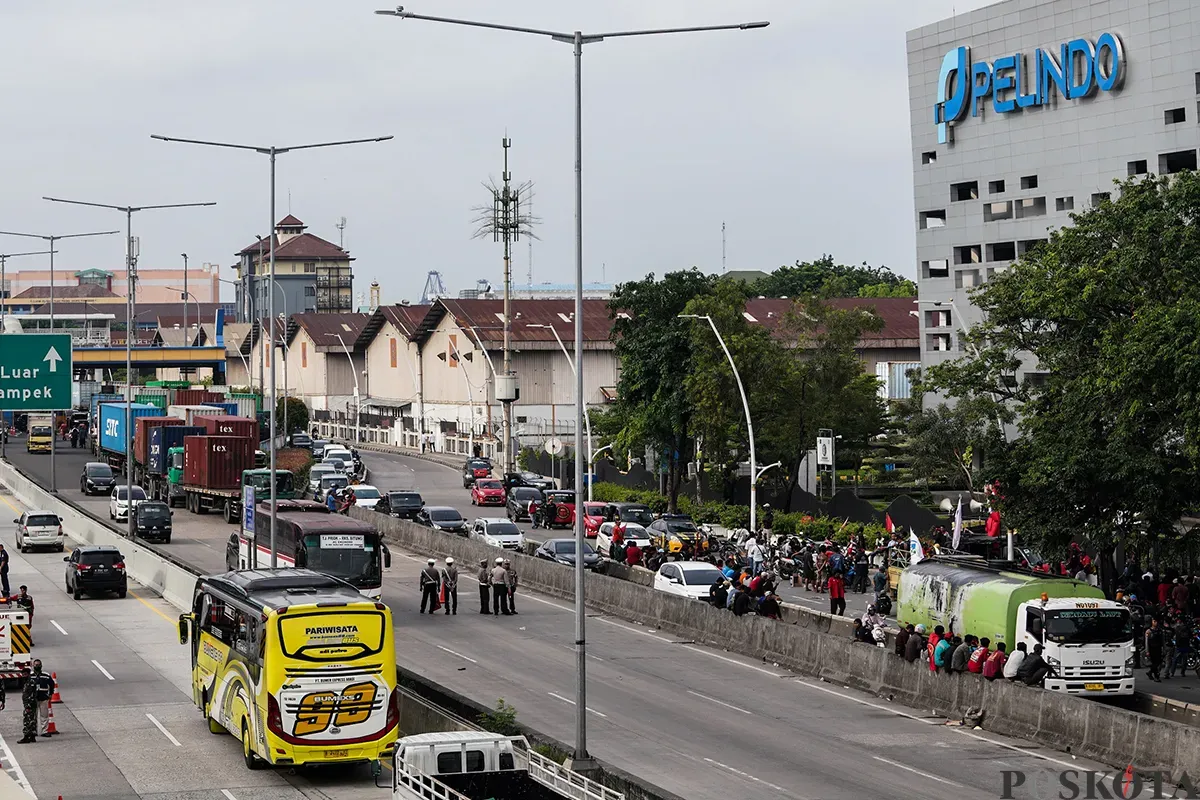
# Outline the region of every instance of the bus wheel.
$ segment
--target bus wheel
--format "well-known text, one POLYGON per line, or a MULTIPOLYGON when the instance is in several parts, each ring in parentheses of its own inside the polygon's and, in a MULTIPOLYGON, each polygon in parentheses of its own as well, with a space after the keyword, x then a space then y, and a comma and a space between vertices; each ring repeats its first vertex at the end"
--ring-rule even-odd
POLYGON ((241 728, 244 760, 246 767, 251 770, 256 770, 260 769, 262 765, 253 751, 247 721, 243 719, 241 728))

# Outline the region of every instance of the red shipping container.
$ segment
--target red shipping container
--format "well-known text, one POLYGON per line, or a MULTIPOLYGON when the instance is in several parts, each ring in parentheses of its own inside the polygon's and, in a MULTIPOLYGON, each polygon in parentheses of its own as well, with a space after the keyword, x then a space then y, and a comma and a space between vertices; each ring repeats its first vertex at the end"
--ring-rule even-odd
POLYGON ((184 420, 174 417, 164 416, 156 417, 139 417, 135 419, 135 432, 133 445, 134 449, 134 457, 137 463, 146 465, 148 456, 147 451, 150 435, 150 430, 155 427, 177 425, 184 425, 184 420))
POLYGON ((184 484, 209 489, 237 489, 241 484, 243 471, 254 468, 254 458, 257 442, 252 438, 228 436, 189 436, 184 439, 185 460, 184 471, 184 484))
POLYGON ((206 435, 213 436, 232 436, 249 438, 256 441, 259 433, 259 426, 256 419, 227 415, 220 415, 216 416, 195 416, 195 424, 205 429, 206 435))
POLYGON ((180 389, 175 391, 175 398, 171 405, 200 405, 206 402, 217 402, 218 400, 213 399, 212 393, 205 389, 180 389))

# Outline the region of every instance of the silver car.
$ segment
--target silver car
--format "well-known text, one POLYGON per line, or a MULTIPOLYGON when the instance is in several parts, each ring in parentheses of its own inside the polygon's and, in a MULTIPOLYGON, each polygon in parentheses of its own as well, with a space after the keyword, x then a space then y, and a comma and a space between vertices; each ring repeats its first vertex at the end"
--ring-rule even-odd
POLYGON ((61 518, 53 512, 46 510, 25 511, 16 521, 16 543, 19 550, 25 552, 38 547, 52 548, 62 552, 64 548, 64 536, 61 518))

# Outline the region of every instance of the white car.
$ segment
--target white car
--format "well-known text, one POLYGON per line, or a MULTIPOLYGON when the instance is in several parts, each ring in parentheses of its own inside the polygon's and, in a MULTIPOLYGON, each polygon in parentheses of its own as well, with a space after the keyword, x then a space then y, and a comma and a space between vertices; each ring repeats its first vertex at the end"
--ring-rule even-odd
POLYGON ((319 491, 321 478, 338 472, 334 465, 328 464, 317 464, 310 468, 308 479, 308 489, 315 499, 319 499, 317 496, 319 491))
POLYGON ((712 564, 706 562, 688 561, 662 563, 654 578, 654 589, 667 593, 699 600, 707 600, 710 588, 718 578, 723 579, 723 574, 712 564))
MULTIPOLYGON (((625 523, 624 541, 636 543, 643 550, 650 546, 650 539, 645 527, 637 523, 625 523)), ((597 550, 603 557, 608 557, 610 552, 614 522, 606 522, 601 524, 594 545, 597 550)))
MULTIPOLYGON (((128 519, 129 503, 128 487, 123 484, 116 487, 111 494, 109 508, 110 519, 128 519)), ((135 484, 132 488, 132 502, 135 507, 146 501, 147 497, 144 488, 135 484)))
POLYGON ((505 518, 477 518, 472 525, 471 536, 491 546, 506 549, 519 551, 523 549, 524 543, 524 535, 514 523, 505 518))
POLYGON ((16 521, 16 545, 21 552, 26 552, 36 547, 47 547, 56 549, 61 553, 64 549, 64 536, 61 518, 51 511, 44 510, 25 511, 16 521))
POLYGON ((352 487, 356 500, 356 506, 372 510, 381 499, 381 493, 376 487, 371 485, 361 484, 352 487))

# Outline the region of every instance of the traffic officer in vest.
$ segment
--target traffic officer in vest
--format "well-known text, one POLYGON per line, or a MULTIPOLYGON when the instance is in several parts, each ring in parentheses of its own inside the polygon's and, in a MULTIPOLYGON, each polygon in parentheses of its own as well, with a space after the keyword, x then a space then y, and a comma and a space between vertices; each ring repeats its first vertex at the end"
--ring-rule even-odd
POLYGON ((447 557, 445 561, 446 567, 442 570, 441 577, 444 594, 445 615, 457 614, 457 592, 458 570, 453 557, 447 557))
POLYGON ((507 603, 509 590, 508 583, 508 571, 503 567, 504 559, 499 556, 495 561, 495 565, 491 571, 491 581, 493 596, 493 615, 512 615, 507 603))
POLYGON ((479 614, 491 614, 490 603, 490 587, 491 583, 490 576, 490 571, 487 559, 481 559, 479 563, 479 569, 477 577, 481 607, 479 614))
POLYGON ((420 575, 420 587, 422 594, 420 613, 425 613, 427 602, 429 609, 429 613, 433 614, 438 608, 438 593, 440 585, 440 574, 436 567, 435 559, 430 558, 420 575))
POLYGON ((515 595, 518 585, 518 575, 510 560, 505 558, 503 565, 507 573, 508 594, 507 597, 509 610, 513 615, 518 613, 515 607, 515 595))
POLYGON ((55 687, 53 678, 43 670, 43 665, 41 659, 33 659, 33 674, 32 679, 36 686, 38 729, 40 735, 47 738, 51 736, 49 729, 50 701, 54 693, 55 687))

